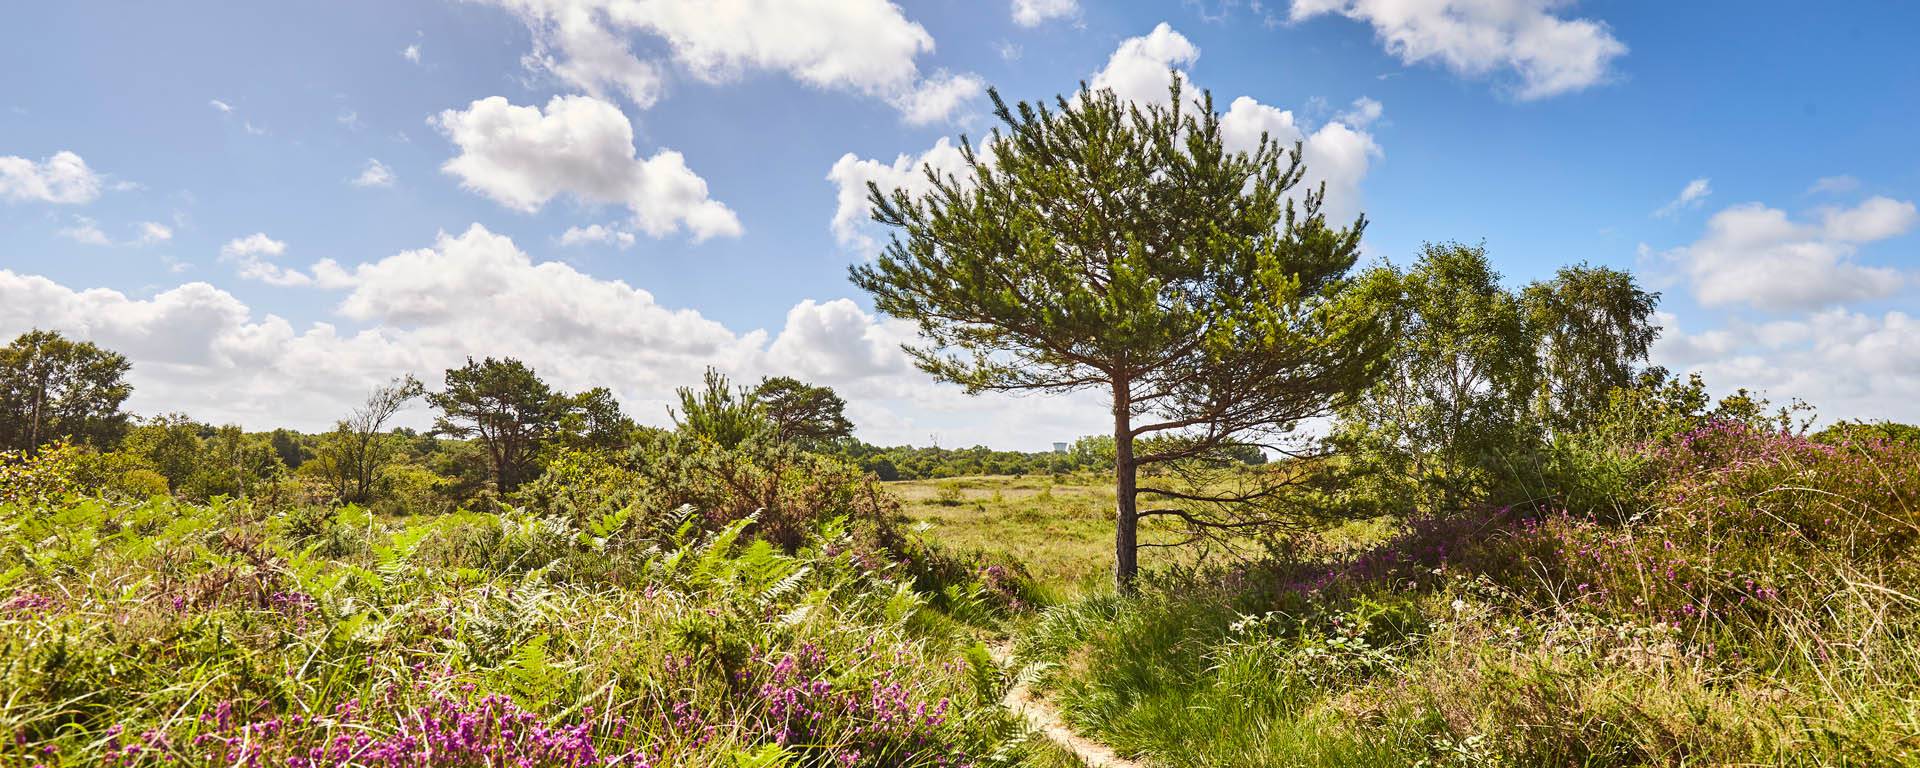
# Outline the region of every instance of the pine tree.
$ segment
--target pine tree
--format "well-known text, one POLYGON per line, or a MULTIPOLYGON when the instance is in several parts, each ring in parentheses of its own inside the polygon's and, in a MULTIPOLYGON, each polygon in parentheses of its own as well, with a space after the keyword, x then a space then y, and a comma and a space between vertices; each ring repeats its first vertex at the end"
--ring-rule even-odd
POLYGON ((1370 383, 1388 347, 1389 328, 1369 287, 1347 277, 1357 258, 1365 218, 1335 230, 1320 213, 1323 190, 1296 190, 1304 175, 1299 150, 1263 138, 1251 152, 1228 150, 1209 94, 1187 108, 1176 76, 1168 104, 1143 107, 1086 87, 1050 108, 1023 102, 1012 108, 990 91, 999 122, 983 154, 962 138, 965 173, 945 176, 926 170, 931 189, 923 194, 868 188, 874 219, 897 230, 878 260, 852 269, 852 281, 871 293, 880 312, 917 321, 928 346, 907 349, 922 369, 974 392, 1102 390, 1111 396, 1116 497, 1115 586, 1131 592, 1138 569, 1139 520, 1161 514, 1178 518, 1195 534, 1241 531, 1276 522, 1260 504, 1280 494, 1274 482, 1228 489, 1139 485, 1142 466, 1222 463, 1222 453, 1254 445, 1273 451, 1299 451, 1298 422, 1327 414, 1370 383), (1142 496, 1159 503, 1142 511, 1142 496))

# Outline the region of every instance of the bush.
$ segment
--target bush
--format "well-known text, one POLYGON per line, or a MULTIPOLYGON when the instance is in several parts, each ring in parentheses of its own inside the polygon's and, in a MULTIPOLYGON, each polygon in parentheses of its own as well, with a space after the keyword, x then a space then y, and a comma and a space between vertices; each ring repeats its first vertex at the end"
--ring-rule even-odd
POLYGON ((898 503, 868 474, 837 458, 803 451, 760 434, 731 447, 677 433, 657 437, 633 449, 629 462, 642 490, 635 503, 644 510, 646 519, 676 521, 674 513, 683 508, 698 510, 703 529, 714 530, 752 518, 752 533, 792 553, 812 531, 828 521, 843 518, 864 540, 889 552, 899 553, 902 539, 898 503))
POLYGON ((107 486, 108 492, 132 498, 149 498, 168 494, 169 488, 165 477, 150 469, 142 468, 134 468, 124 472, 107 486))
POLYGON ((76 447, 62 442, 42 447, 36 455, 21 451, 0 451, 0 503, 31 504, 42 505, 52 503, 70 495, 82 492, 84 488, 81 478, 83 452, 76 447))
POLYGON ((374 509, 380 513, 394 516, 439 514, 452 511, 456 483, 422 466, 411 464, 393 464, 383 467, 376 487, 374 509))

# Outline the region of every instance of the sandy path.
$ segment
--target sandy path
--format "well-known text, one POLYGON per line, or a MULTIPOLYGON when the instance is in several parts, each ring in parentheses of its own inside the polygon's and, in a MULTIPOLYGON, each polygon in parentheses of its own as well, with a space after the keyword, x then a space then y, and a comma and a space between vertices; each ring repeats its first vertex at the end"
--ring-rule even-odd
POLYGON ((1122 758, 1105 745, 1078 735, 1064 721, 1055 709, 1019 679, 1017 667, 1009 645, 991 645, 988 650, 995 662, 1015 675, 1013 684, 1002 701, 1003 706, 1023 718, 1029 726, 1075 756, 1090 768, 1147 768, 1147 764, 1122 758))

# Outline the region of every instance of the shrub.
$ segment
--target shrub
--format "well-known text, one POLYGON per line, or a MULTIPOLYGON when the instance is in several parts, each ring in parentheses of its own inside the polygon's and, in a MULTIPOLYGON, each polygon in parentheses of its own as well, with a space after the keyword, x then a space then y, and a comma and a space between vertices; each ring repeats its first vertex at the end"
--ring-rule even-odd
POLYGON ((840 459, 803 451, 760 434, 731 447, 686 435, 672 434, 658 437, 633 449, 629 461, 642 489, 637 502, 649 519, 674 521, 674 512, 683 508, 698 510, 703 528, 715 531, 729 524, 753 518, 752 533, 792 553, 811 531, 833 519, 843 519, 862 534, 862 540, 891 552, 900 551, 898 504, 872 477, 840 459))
POLYGON ((109 483, 105 488, 111 493, 134 498, 147 498, 166 495, 169 491, 166 478, 154 470, 143 468, 134 468, 126 471, 109 483))
POLYGON ((81 479, 81 449, 66 443, 57 443, 42 447, 36 455, 21 451, 0 451, 0 503, 33 504, 48 504, 83 490, 81 479))

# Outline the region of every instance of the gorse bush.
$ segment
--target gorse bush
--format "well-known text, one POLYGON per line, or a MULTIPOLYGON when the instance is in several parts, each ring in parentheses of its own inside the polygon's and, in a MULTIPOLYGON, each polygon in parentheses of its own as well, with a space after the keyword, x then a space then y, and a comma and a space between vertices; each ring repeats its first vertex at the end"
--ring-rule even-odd
POLYGON ((828 519, 843 518, 867 534, 864 539, 890 547, 897 543, 899 515, 896 504, 869 475, 838 459, 802 450, 763 433, 751 435, 730 446, 695 434, 677 433, 660 436, 633 449, 630 462, 639 493, 636 500, 653 519, 686 506, 698 510, 703 525, 710 530, 752 517, 753 533, 789 551, 796 549, 810 531, 828 519))
POLYGON ((1920 759, 1920 657, 1911 644, 1920 620, 1920 449, 1878 436, 1825 444, 1761 420, 1705 418, 1620 455, 1619 487, 1593 496, 1618 501, 1581 512, 1532 504, 1426 515, 1408 520, 1396 536, 1369 548, 1303 545, 1257 567, 1214 572, 1199 584, 1174 576, 1136 600, 1098 599, 1049 611, 1023 643, 1023 654, 1045 662, 1049 684, 1078 722, 1127 750, 1169 765, 1363 764, 1489 765, 1805 764, 1890 766, 1920 759))
POLYGON ((664 534, 643 525, 637 508, 588 519, 520 512, 393 520, 351 506, 326 515, 301 509, 273 512, 246 503, 20 498, 0 504, 0 719, 0 765, 410 766, 587 765, 938 766, 1018 764, 1030 754, 1016 725, 997 706, 1001 682, 981 649, 943 628, 905 571, 888 562, 865 563, 850 524, 826 520, 781 546, 751 535, 764 524, 750 512, 717 526, 690 509, 664 534))

